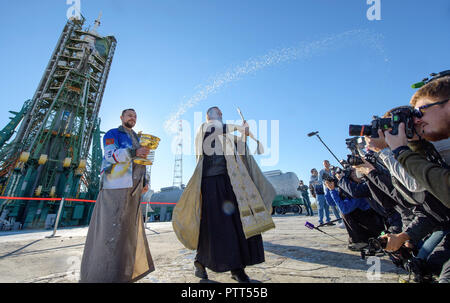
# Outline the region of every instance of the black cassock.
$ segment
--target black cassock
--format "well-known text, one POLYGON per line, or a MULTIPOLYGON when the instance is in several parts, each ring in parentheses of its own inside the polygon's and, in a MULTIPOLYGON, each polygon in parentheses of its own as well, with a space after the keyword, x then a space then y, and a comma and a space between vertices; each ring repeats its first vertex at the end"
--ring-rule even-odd
MULTIPOLYGON (((202 198, 202 203, 199 239, 197 250, 196 260, 206 267, 216 272, 224 272, 264 262, 264 249, 261 235, 254 236, 246 240, 243 230, 236 198, 226 169, 226 161, 224 155, 204 155, 201 190, 202 198)), ((205 138, 214 133, 214 127, 210 132, 206 132, 205 138)), ((211 144, 214 149, 215 140, 212 140, 211 144)))

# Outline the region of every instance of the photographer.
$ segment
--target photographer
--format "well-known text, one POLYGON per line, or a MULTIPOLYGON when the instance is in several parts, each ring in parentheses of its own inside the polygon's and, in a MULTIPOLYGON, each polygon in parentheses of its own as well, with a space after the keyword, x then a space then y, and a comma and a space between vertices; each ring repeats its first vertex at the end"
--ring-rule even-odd
MULTIPOLYGON (((397 234, 390 234, 386 236, 389 239, 385 250, 392 251, 396 251, 407 241, 411 240, 416 245, 420 246, 421 240, 431 234, 431 236, 424 244, 417 257, 427 261, 426 265, 429 269, 431 273, 439 274, 444 263, 448 258, 449 251, 446 236, 448 234, 450 214, 449 210, 432 195, 426 191, 413 193, 405 187, 416 187, 407 173, 398 163, 390 152, 384 149, 380 151, 386 144, 383 142, 384 137, 380 130, 379 135, 379 139, 366 138, 370 149, 376 151, 380 152, 380 157, 392 173, 392 186, 386 176, 378 176, 378 181, 382 180, 378 185, 382 184, 392 193, 400 193, 400 195, 395 195, 395 200, 406 205, 404 200, 411 204, 410 208, 414 210, 415 219, 406 227, 404 232, 397 234), (440 239, 441 243, 434 248, 440 239)), ((363 167, 369 168, 368 177, 373 179, 377 179, 375 169, 366 161, 363 167)))
POLYGON ((363 177, 373 199, 380 203, 385 210, 392 211, 393 208, 400 215, 401 219, 402 229, 409 225, 415 218, 412 209, 415 206, 404 199, 402 195, 398 191, 392 184, 391 176, 388 171, 378 167, 377 169, 365 160, 363 165, 355 166, 355 169, 365 177, 363 177))
MULTIPOLYGON (((337 205, 342 213, 345 226, 347 230, 352 243, 348 246, 350 250, 359 250, 367 246, 367 243, 370 238, 377 237, 384 229, 383 219, 372 209, 365 198, 356 198, 346 195, 344 191, 336 187, 336 183, 330 180, 325 180, 325 185, 329 191, 327 193, 328 198, 333 200, 337 205)), ((354 182, 358 183, 362 181, 358 177, 357 179, 355 172, 353 171, 350 177, 354 182)))
MULTIPOLYGON (((331 169, 330 164, 328 160, 324 160, 323 163, 324 169, 322 169, 319 173, 319 181, 323 183, 326 178, 333 179, 334 177, 334 173, 331 169)), ((337 220, 341 218, 338 210, 337 210, 335 202, 327 195, 328 191, 328 190, 324 183, 323 188, 324 186, 325 198, 327 203, 331 208, 337 220)), ((344 226, 342 220, 338 220, 339 224, 338 227, 343 228, 344 228, 344 226)))
MULTIPOLYGON (((402 166, 421 185, 425 188, 443 203, 446 207, 450 207, 450 171, 448 167, 443 167, 435 163, 429 161, 419 153, 424 150, 424 144, 420 141, 408 146, 408 142, 405 132, 405 126, 402 122, 400 125, 398 135, 393 135, 387 132, 385 134, 387 143, 402 166)), ((450 95, 450 77, 446 76, 435 80, 428 83, 419 89, 412 97, 410 104, 415 107, 417 115, 414 119, 414 123, 416 131, 421 137, 429 141, 439 141, 450 137, 450 95)))
MULTIPOLYGON (((404 225, 404 232, 385 236, 387 238, 386 251, 396 251, 403 245, 411 247, 411 242, 417 246, 421 244, 422 239, 433 233, 427 241, 439 239, 433 231, 442 231, 440 235, 444 237, 428 258, 428 267, 435 273, 439 273, 443 265, 449 258, 449 242, 448 237, 445 233, 449 226, 449 176, 448 167, 432 144, 415 135, 415 133, 428 140, 435 141, 449 138, 450 132, 450 108, 448 104, 450 93, 450 77, 443 77, 448 71, 439 74, 425 85, 413 96, 411 103, 416 109, 406 106, 395 108, 382 118, 375 117, 371 124, 359 126, 350 125, 350 136, 365 135, 371 149, 379 153, 379 157, 388 171, 378 165, 378 161, 370 163, 364 160, 358 168, 366 176, 370 190, 374 197, 389 197, 388 201, 396 203, 398 208, 403 209, 402 219, 406 224, 410 216, 405 216, 409 210, 413 210, 414 218, 410 223, 404 225), (386 148, 389 144, 392 152, 386 148), (407 138, 414 141, 409 143, 407 138)), ((435 245, 429 245, 430 249, 435 245)), ((443 270, 443 274, 449 271, 443 270)))
MULTIPOLYGON (((376 200, 376 197, 373 197, 371 193, 368 185, 366 180, 361 179, 361 182, 354 182, 350 177, 345 174, 337 174, 336 176, 339 181, 338 183, 338 187, 351 196, 355 198, 366 198, 368 203, 375 212, 382 217, 387 231, 391 233, 400 233, 402 230, 402 220, 400 215, 395 209, 392 203, 390 204, 385 203, 381 200, 376 200)), ((352 168, 351 170, 353 174, 356 170, 352 168)))
MULTIPOLYGON (((433 200, 437 203, 437 199, 428 192, 413 178, 405 170, 395 158, 392 152, 385 141, 384 133, 380 130, 378 131, 379 138, 372 138, 366 137, 366 141, 369 149, 379 153, 379 156, 389 170, 392 175, 409 191, 412 198, 415 202, 423 202, 426 200, 433 200)), ((429 255, 450 230, 448 229, 437 228, 425 242, 418 253, 417 258, 426 260, 429 255)), ((416 134, 411 140, 419 139, 416 134)), ((407 192, 403 192, 405 197, 409 197, 407 192)), ((444 213, 448 211, 443 208, 444 213)))

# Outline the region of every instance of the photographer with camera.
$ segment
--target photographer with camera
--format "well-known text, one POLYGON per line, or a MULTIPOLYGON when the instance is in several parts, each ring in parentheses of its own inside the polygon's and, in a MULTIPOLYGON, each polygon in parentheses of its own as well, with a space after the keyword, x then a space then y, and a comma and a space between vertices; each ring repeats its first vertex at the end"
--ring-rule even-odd
MULTIPOLYGON (((393 152, 396 158, 409 174, 414 178, 446 207, 450 207, 450 171, 448 165, 442 163, 438 163, 422 156, 426 146, 423 141, 408 144, 404 131, 405 126, 402 123, 399 128, 399 135, 393 135, 385 132, 386 142, 393 152)), ((416 116, 414 119, 415 128, 418 134, 425 139, 433 142, 450 138, 450 91, 450 77, 446 76, 429 82, 418 90, 411 99, 410 104, 415 107, 416 116)), ((446 260, 441 275, 440 280, 445 281, 449 280, 450 239, 448 232, 428 259, 435 257, 439 261, 446 260)))
MULTIPOLYGON (((326 193, 328 199, 332 199, 337 205, 341 211, 344 223, 352 243, 348 247, 349 249, 358 251, 367 246, 367 243, 370 238, 377 237, 384 229, 384 225, 382 217, 373 210, 365 198, 355 198, 348 195, 346 193, 336 186, 335 181, 331 180, 325 180, 324 183, 328 190, 327 195, 326 193)), ((356 175, 355 171, 351 172, 350 177, 355 183, 359 183, 362 181, 356 175)))
MULTIPOLYGON (((403 232, 396 234, 389 234, 384 236, 387 240, 386 250, 394 252, 404 245, 411 248, 415 247, 419 248, 420 246, 429 252, 422 252, 422 259, 427 261, 427 266, 431 273, 438 274, 441 270, 443 263, 448 260, 449 256, 448 238, 449 222, 450 218, 448 209, 438 202, 434 201, 429 194, 426 199, 422 203, 414 205, 410 205, 410 209, 413 210, 414 218, 405 228, 403 232), (439 235, 433 233, 436 231, 442 231, 443 238, 437 247, 433 249, 439 239, 439 235), (429 239, 433 244, 427 241, 422 245, 422 239, 426 238, 430 234, 434 235, 429 239)), ((378 184, 386 187, 387 191, 393 192, 397 202, 402 206, 407 205, 405 200, 399 195, 396 187, 377 172, 370 163, 366 163, 360 167, 369 167, 369 171, 366 175, 373 180, 378 178, 378 184), (379 182, 380 179, 384 181, 379 182)), ((418 257, 421 257, 420 250, 418 257)))
MULTIPOLYGON (((329 180, 331 180, 335 178, 334 174, 335 174, 332 170, 330 164, 328 160, 324 160, 323 163, 324 169, 322 169, 319 173, 319 181, 323 182, 328 179, 329 180)), ((325 195, 326 203, 330 206, 337 220, 341 218, 338 210, 334 201, 330 197, 328 194, 328 189, 324 184, 323 186, 325 195)), ((338 227, 343 228, 345 228, 344 223, 340 219, 338 227)))
MULTIPOLYGON (((417 206, 411 205, 410 207, 413 211, 415 218, 406 227, 403 233, 392 233, 387 236, 388 240, 386 251, 397 251, 406 241, 411 240, 419 250, 415 258, 425 261, 428 259, 427 267, 434 268, 434 273, 439 273, 443 260, 434 256, 429 257, 432 252, 442 239, 445 237, 449 230, 449 211, 432 196, 427 192, 418 192, 414 193, 410 192, 404 187, 400 186, 411 177, 402 169, 390 153, 390 151, 383 150, 380 157, 392 173, 392 187, 390 187, 389 180, 385 180, 384 186, 391 189, 393 193, 398 192, 405 198, 417 206), (427 238, 424 242, 421 240, 427 238), (397 175, 401 176, 401 180, 398 176, 397 175)), ((370 149, 377 151, 378 150, 384 134, 380 134, 380 139, 367 139, 370 149)), ((409 184, 415 185, 413 180, 409 180, 409 184)), ((373 178, 375 173, 373 172, 368 175, 373 178)), ((366 168, 371 165, 365 164, 366 168)), ((398 201, 401 196, 397 196, 398 201)), ((412 247, 409 243, 408 247, 412 247)))
MULTIPOLYGON (((355 182, 350 178, 350 174, 354 171, 356 166, 364 163, 360 155, 361 153, 360 149, 365 147, 366 143, 363 137, 347 138, 346 141, 347 148, 351 151, 346 160, 341 161, 345 168, 343 172, 339 174, 336 174, 339 188, 341 189, 354 198, 366 198, 369 204, 374 211, 382 217, 387 231, 390 233, 400 233, 402 230, 402 217, 395 207, 396 202, 383 194, 374 195, 372 194, 368 184, 369 181, 365 180, 364 175, 362 175, 361 182, 355 182)), ((376 161, 374 157, 366 155, 363 156, 372 161, 376 161)), ((412 216, 408 222, 408 223, 412 220, 412 216)))
MULTIPOLYGON (((336 176, 339 180, 338 185, 339 188, 352 197, 357 198, 365 198, 372 209, 381 217, 383 221, 385 226, 385 230, 391 233, 400 233, 402 230, 402 219, 400 215, 392 204, 383 203, 383 201, 376 200, 376 197, 373 197, 370 191, 367 181, 362 178, 361 177, 360 182, 356 182, 349 176, 346 175, 349 173, 345 173, 341 174, 337 174, 336 176)), ((352 174, 357 172, 352 167, 350 170, 352 174)))
MULTIPOLYGON (((415 93, 411 99, 410 104, 415 107, 415 112, 414 123, 417 134, 426 140, 434 142, 445 139, 450 138, 450 95, 450 76, 446 76, 431 81, 422 87, 415 93)), ((433 163, 423 158, 420 154, 425 148, 423 141, 408 144, 408 140, 404 132, 405 127, 402 123, 398 135, 386 134, 386 141, 400 163, 412 177, 413 177, 423 186, 440 200, 445 206, 450 207, 450 171, 448 166, 433 163)))
MULTIPOLYGON (((446 202, 448 202, 448 167, 432 145, 424 140, 417 140, 418 136, 411 136, 411 129, 429 140, 439 140, 447 138, 449 130, 448 125, 449 109, 444 106, 449 101, 430 102, 429 98, 433 95, 434 99, 450 95, 449 82, 449 76, 426 85, 413 96, 411 104, 420 106, 413 112, 414 126, 407 122, 413 119, 405 120, 408 129, 405 133, 405 124, 403 119, 399 119, 398 131, 393 134, 385 128, 384 136, 381 130, 377 130, 379 139, 375 138, 366 138, 371 149, 380 153, 380 157, 388 168, 393 176, 394 185, 409 202, 419 204, 423 209, 416 207, 415 212, 417 216, 404 233, 388 235, 387 251, 395 251, 408 240, 418 243, 420 238, 424 237, 429 233, 433 232, 431 236, 426 240, 417 257, 425 260, 428 254, 433 251, 428 258, 427 267, 435 274, 440 272, 443 264, 450 258, 448 233, 449 229, 449 211, 446 202), (441 112, 429 110, 430 115, 425 117, 423 110, 441 105, 441 112), (404 163, 398 163, 395 158, 404 159, 404 163), (433 187, 436 182, 443 188, 433 187), (393 148, 393 152, 387 149, 387 145, 393 148), (421 174, 411 177, 410 175, 417 174, 421 169, 421 174), (433 195, 424 188, 434 191, 433 195), (433 250, 440 239, 442 239, 438 246, 433 250), (414 141, 408 143, 408 138, 414 141), (409 164, 411 169, 406 169, 409 164)), ((441 275, 441 280, 445 280, 449 270, 444 268, 441 275)))

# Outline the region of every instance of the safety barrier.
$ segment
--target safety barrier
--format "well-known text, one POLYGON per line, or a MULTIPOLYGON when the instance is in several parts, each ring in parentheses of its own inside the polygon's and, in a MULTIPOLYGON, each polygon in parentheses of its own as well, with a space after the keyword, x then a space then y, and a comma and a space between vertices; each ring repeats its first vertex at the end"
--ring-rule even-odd
MULTIPOLYGON (((55 237, 56 232, 59 223, 60 217, 64 204, 65 201, 70 202, 79 202, 94 203, 97 201, 95 200, 78 199, 72 198, 43 198, 21 197, 12 197, 0 196, 0 200, 14 200, 37 201, 61 201, 58 210, 56 219, 54 225, 54 227, 52 235, 46 237, 46 238, 50 238, 55 237)), ((177 203, 167 202, 141 202, 141 204, 147 205, 151 204, 160 205, 174 205, 177 203)))

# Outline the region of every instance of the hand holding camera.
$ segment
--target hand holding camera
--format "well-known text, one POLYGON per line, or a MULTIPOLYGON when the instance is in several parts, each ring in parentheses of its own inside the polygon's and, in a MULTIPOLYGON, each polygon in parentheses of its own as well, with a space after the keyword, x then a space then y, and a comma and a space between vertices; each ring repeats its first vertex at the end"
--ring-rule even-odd
POLYGON ((388 145, 385 140, 385 137, 382 130, 380 129, 378 129, 378 138, 374 138, 367 136, 365 136, 365 139, 367 146, 368 149, 373 151, 375 152, 379 152, 385 148, 389 146, 388 145))
POLYGON ((368 175, 371 171, 375 169, 375 167, 370 163, 364 159, 362 159, 363 163, 363 164, 356 166, 355 165, 355 169, 359 172, 364 175, 368 175))
POLYGON ((408 139, 405 133, 405 125, 402 121, 399 126, 398 133, 397 135, 393 135, 387 131, 385 133, 385 138, 386 142, 392 150, 394 150, 399 147, 402 146, 406 146, 408 143, 408 139))
POLYGON ((404 243, 410 239, 408 235, 403 232, 399 234, 389 234, 381 236, 381 238, 386 238, 387 242, 385 250, 391 252, 397 251, 402 247, 404 243))

